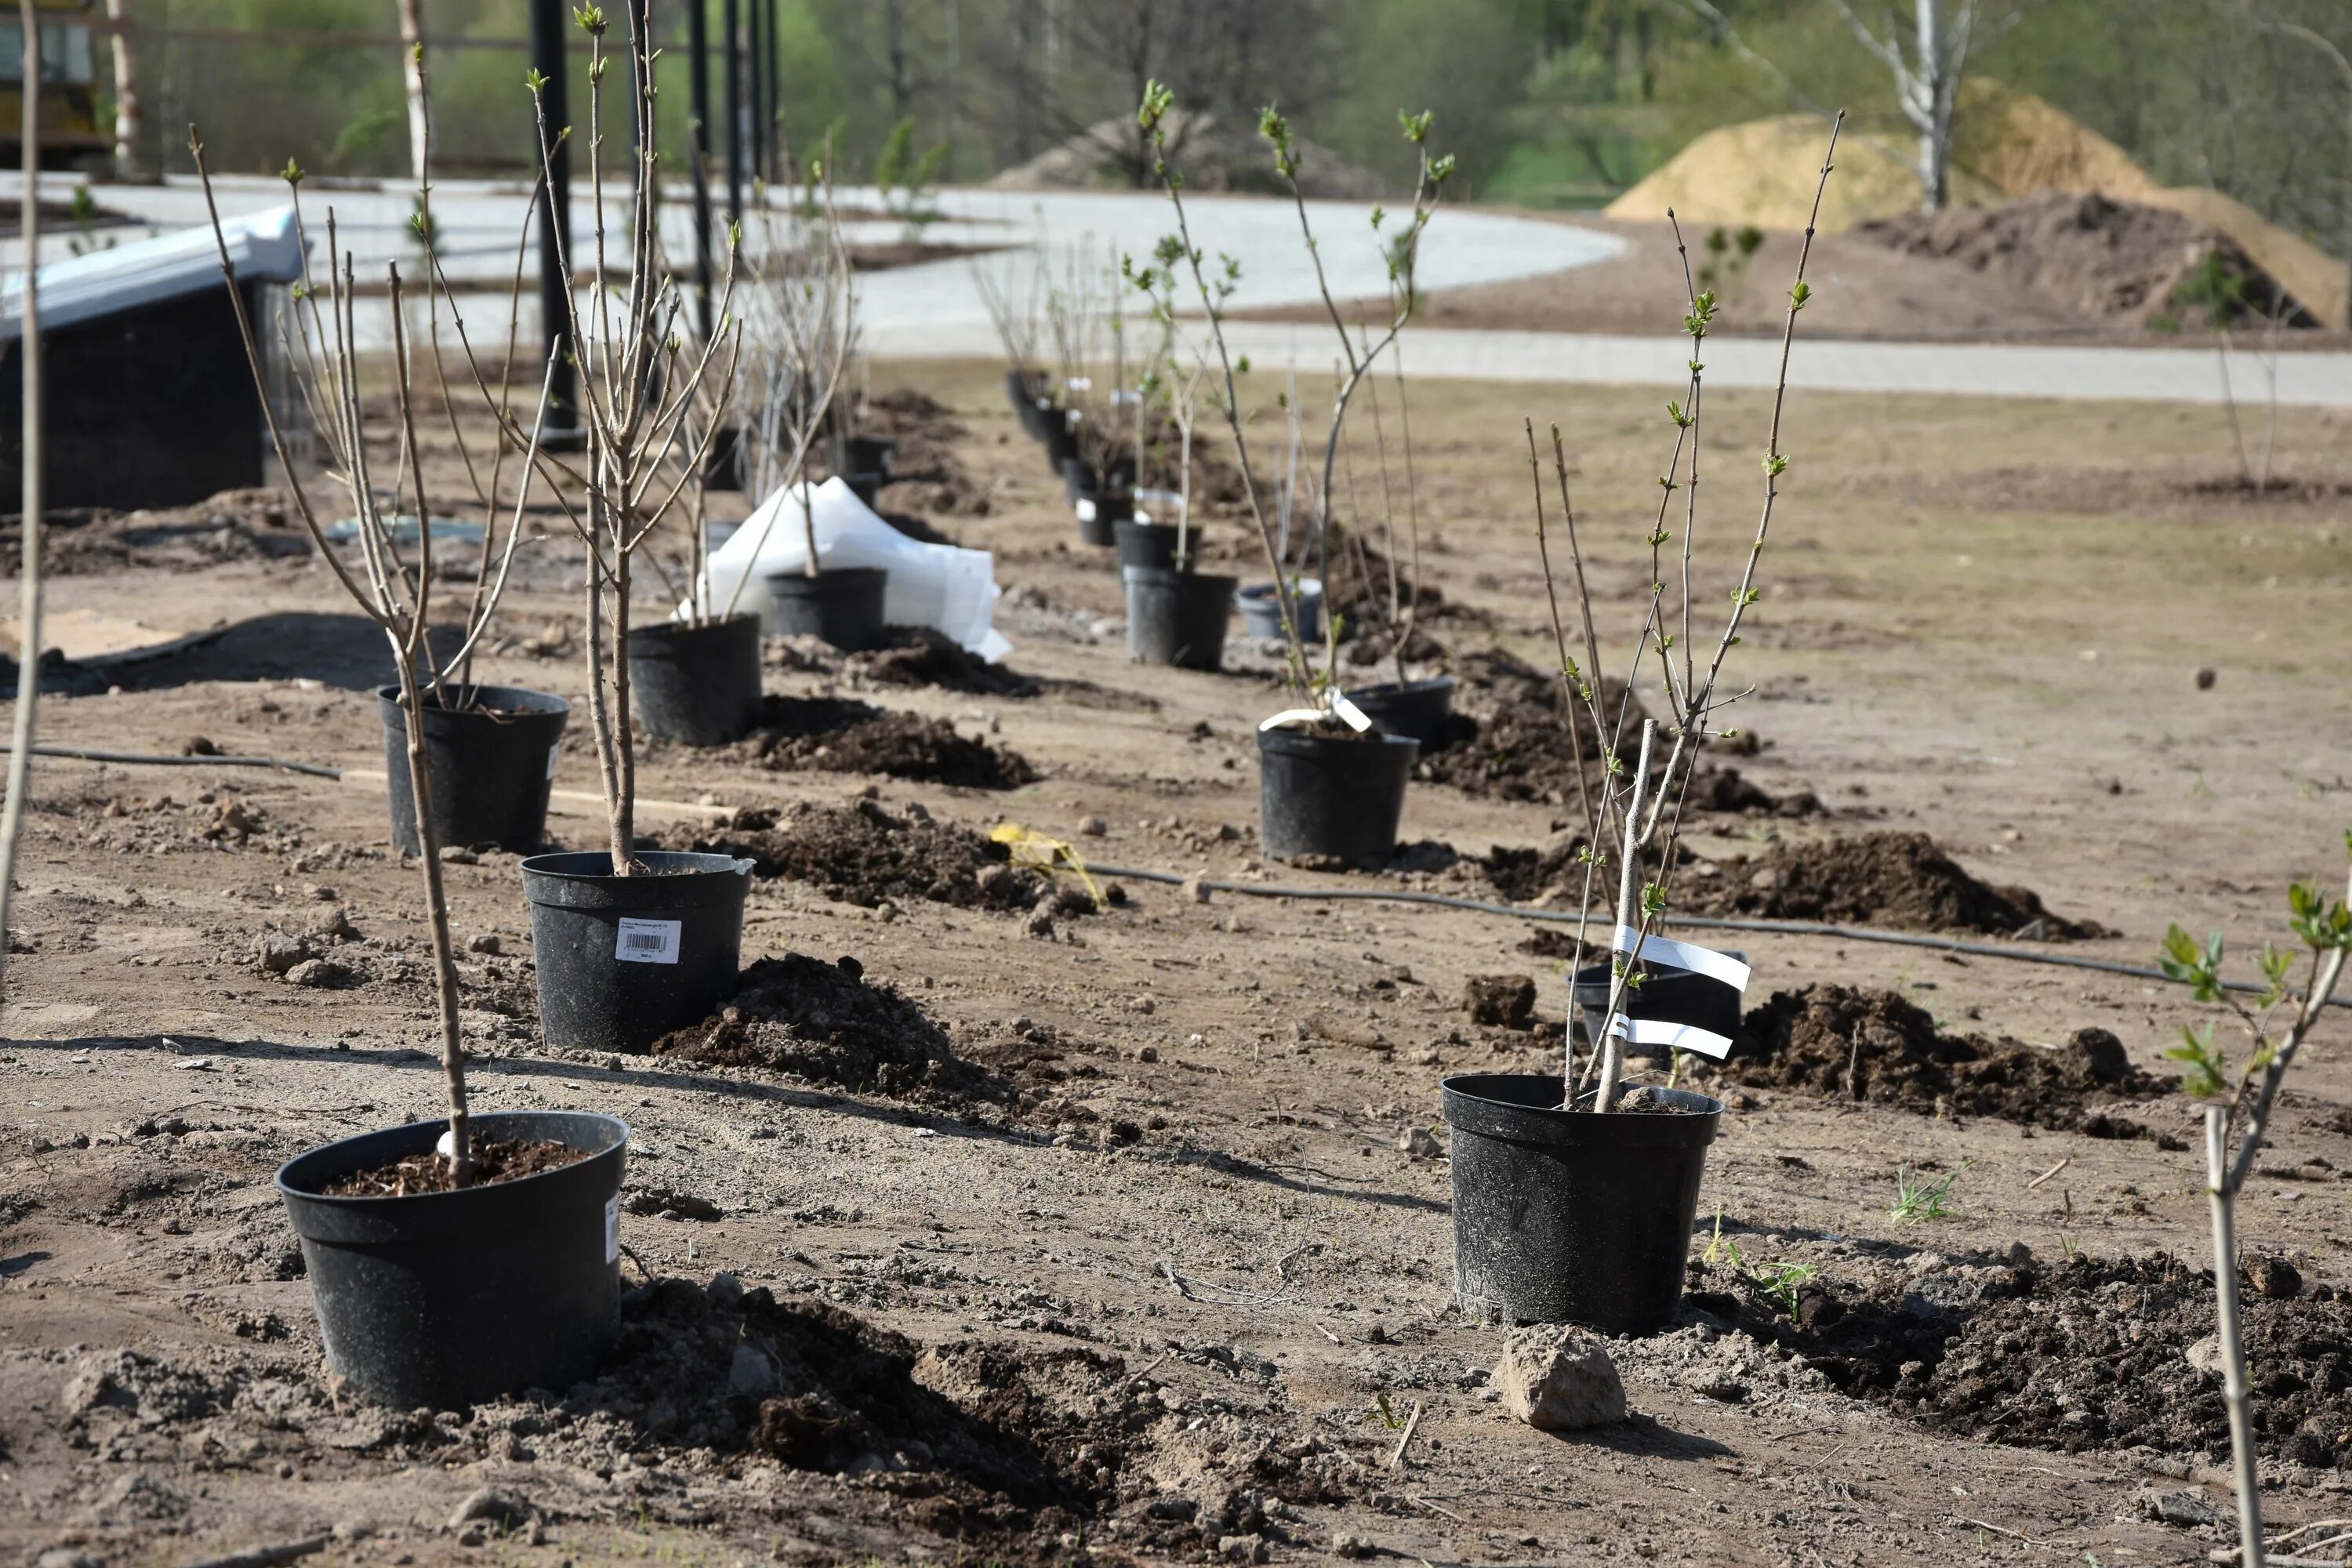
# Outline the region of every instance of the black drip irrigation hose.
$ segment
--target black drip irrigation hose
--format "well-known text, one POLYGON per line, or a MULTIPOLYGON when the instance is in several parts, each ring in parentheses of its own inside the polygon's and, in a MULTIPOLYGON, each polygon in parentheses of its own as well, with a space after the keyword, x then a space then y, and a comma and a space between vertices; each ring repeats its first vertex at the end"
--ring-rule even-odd
MULTIPOLYGON (((1936 952, 2083 969, 2167 983, 2169 979, 2159 969, 2112 961, 1937 936, 1811 921, 1673 915, 1662 918, 1671 926, 1801 936, 1817 936, 1922 948, 1936 952)), ((1542 923, 1574 924, 1582 917, 1578 914, 1414 890, 1360 888, 1319 888, 1235 882, 1088 862, 1088 873, 1174 885, 1193 884, 1209 890, 1252 896, 1309 900, 1382 901, 1441 907, 1508 917, 1542 923)), ((2260 994, 2265 988, 2244 981, 2225 981, 2227 990, 2260 994)), ((2352 996, 2331 996, 2327 1005, 2352 1008, 2352 996)))
MULTIPOLYGON (((252 755, 142 753, 37 743, 31 749, 33 755, 94 762, 152 765, 250 766, 271 768, 334 780, 342 778, 343 770, 324 764, 252 755)), ((0 755, 8 754, 12 749, 6 742, 0 742, 0 755)))
MULTIPOLYGON (((2158 982, 2169 982, 2160 969, 2105 960, 1930 935, 1811 921, 1667 915, 1664 922, 1674 926, 1799 936, 1815 936, 1921 948, 1935 952, 2094 971, 2158 982)), ((1091 863, 1088 872, 1167 885, 1194 884, 1210 890, 1246 896, 1328 900, 1381 901, 1442 907, 1544 923, 1572 924, 1580 915, 1409 889, 1307 887, 1234 882, 1142 868, 1091 863)), ((343 771, 328 765, 261 756, 142 753, 41 744, 32 747, 35 755, 107 763, 164 765, 260 766, 340 781, 343 771)), ((2224 981, 2227 990, 2260 994, 2264 988, 2244 981, 2224 981)), ((2327 1005, 2352 1008, 2352 996, 2330 996, 2327 1005)), ((9 752, 8 743, 0 741, 0 756, 9 752)))

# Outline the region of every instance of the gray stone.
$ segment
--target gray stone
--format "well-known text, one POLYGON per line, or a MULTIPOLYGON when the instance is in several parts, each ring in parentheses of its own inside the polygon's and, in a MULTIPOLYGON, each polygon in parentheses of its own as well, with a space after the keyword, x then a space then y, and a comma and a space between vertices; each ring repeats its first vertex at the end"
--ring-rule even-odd
POLYGON ((2183 1529, 2203 1529, 2220 1522, 2220 1511, 2200 1493, 2193 1491, 2161 1491, 2151 1488, 2141 1490, 2137 1500, 2146 1517, 2162 1523, 2183 1529))
POLYGON ((512 1493, 499 1489, 484 1487, 469 1494, 452 1513, 448 1521, 448 1529, 461 1532, 467 1525, 479 1524, 499 1531, 522 1528, 531 1521, 534 1511, 527 1501, 512 1493))
POLYGON ((311 958, 297 963, 284 972, 284 978, 288 984, 300 987, 331 988, 342 984, 348 977, 348 972, 339 965, 322 959, 311 958))
POLYGON ((260 938, 256 944, 257 959, 262 968, 269 973, 282 975, 315 956, 313 950, 308 940, 271 932, 260 938))
POLYGON ((1492 1376, 1510 1415, 1542 1430, 1577 1430, 1624 1421, 1628 1411, 1622 1380, 1601 1342, 1573 1328, 1542 1327, 1513 1331, 1506 1338, 1503 1355, 1492 1376))
POLYGON ((1400 1134, 1397 1144, 1399 1150, 1413 1159, 1433 1159, 1444 1152, 1444 1147, 1429 1129, 1416 1126, 1406 1130, 1400 1134))

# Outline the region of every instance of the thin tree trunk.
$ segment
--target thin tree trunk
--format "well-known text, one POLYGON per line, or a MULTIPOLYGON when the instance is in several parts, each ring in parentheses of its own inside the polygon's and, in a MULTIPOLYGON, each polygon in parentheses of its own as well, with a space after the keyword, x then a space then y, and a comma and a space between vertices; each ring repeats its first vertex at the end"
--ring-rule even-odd
POLYGON ((140 148, 142 138, 142 106, 139 93, 135 47, 128 0, 107 0, 106 14, 110 28, 115 100, 114 145, 113 153, 116 176, 126 181, 139 177, 140 171, 140 148))
POLYGON ((5 965, 16 863, 27 791, 38 693, 43 592, 41 569, 44 448, 40 337, 37 305, 37 273, 40 71, 38 18, 33 0, 20 0, 19 14, 24 40, 21 142, 24 186, 21 202, 24 259, 20 320, 23 415, 21 449, 21 629, 17 686, 5 808, 0 806, 0 967, 5 965))
MULTIPOLYGON (((614 876, 630 876, 635 866, 634 847, 634 757, 626 639, 629 626, 630 552, 616 541, 614 590, 611 615, 612 663, 614 696, 611 727, 616 788, 611 815, 613 867, 614 876)), ((624 513, 624 539, 630 524, 624 513)))
POLYGON ((397 0, 398 19, 403 46, 403 68, 406 93, 413 175, 421 181, 425 177, 429 150, 428 113, 423 61, 424 28, 421 0, 397 0))
POLYGON ((1916 45, 1918 55, 1916 87, 1926 100, 1921 137, 1920 169, 1925 210, 1940 211, 1948 202, 1949 101, 1944 88, 1940 0, 1916 0, 1916 45))
POLYGON ((407 742, 406 758, 426 892, 426 903, 434 956, 445 1082, 449 1108, 453 1184, 462 1187, 471 1184, 473 1165, 459 1012, 459 992, 428 769, 422 733, 422 701, 415 658, 394 637, 407 742))
POLYGON ((2233 1212, 2235 1194, 2229 1184, 2226 1154, 2227 1110, 2209 1105, 2206 1113, 2208 1189, 2213 1244, 2219 1338, 2224 1375, 2224 1395, 2231 1439, 2234 1485, 2237 1493, 2242 1563, 2248 1568, 2262 1568, 2265 1561, 2260 1510, 2260 1493, 2241 1328, 2233 1212))

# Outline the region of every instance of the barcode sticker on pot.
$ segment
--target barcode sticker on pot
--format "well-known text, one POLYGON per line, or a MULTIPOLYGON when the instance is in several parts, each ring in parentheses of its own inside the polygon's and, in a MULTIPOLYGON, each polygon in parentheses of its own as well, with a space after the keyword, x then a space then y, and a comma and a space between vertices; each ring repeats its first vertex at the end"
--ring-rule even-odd
POLYGON ((560 748, 551 747, 547 759, 545 777, 550 783, 556 777, 560 758, 560 748))
POLYGON ((1076 516, 1080 522, 1090 522, 1095 521, 1097 514, 1097 506, 1094 499, 1082 497, 1075 503, 1076 516))
POLYGON ((604 1211, 605 1263, 609 1265, 616 1263, 619 1256, 619 1199, 617 1194, 607 1200, 604 1211))
POLYGON ((617 962, 676 964, 680 961, 681 921, 623 918, 618 922, 615 956, 617 962))

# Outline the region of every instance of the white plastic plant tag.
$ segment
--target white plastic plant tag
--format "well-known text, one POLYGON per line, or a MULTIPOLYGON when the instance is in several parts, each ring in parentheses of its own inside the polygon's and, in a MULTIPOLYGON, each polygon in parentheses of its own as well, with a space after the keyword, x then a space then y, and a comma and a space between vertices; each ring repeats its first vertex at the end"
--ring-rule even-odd
POLYGON ((1359 733, 1367 732, 1372 728, 1372 721, 1343 694, 1333 692, 1330 696, 1332 711, 1359 733))
POLYGON ((545 773, 546 781, 552 782, 557 775, 560 758, 560 748, 551 746, 548 754, 545 773))
POLYGON ((1093 522, 1097 515, 1097 507, 1094 499, 1082 497, 1075 502, 1076 519, 1081 522, 1093 522))
POLYGON ((1313 709, 1294 709, 1279 712, 1263 721, 1258 728, 1262 732, 1295 725, 1313 724, 1322 717, 1320 710, 1313 709))
POLYGON ((1720 1061, 1728 1056, 1733 1042, 1723 1036, 1690 1026, 1664 1020, 1630 1019, 1620 1014, 1612 1022, 1610 1033, 1637 1045, 1658 1046, 1697 1053, 1720 1061))
POLYGON ((604 1260, 607 1265, 616 1264, 619 1255, 619 1199, 617 1194, 606 1201, 604 1209, 604 1260))
POLYGON ((681 922, 677 921, 645 920, 624 917, 618 921, 615 956, 617 962, 675 964, 680 961, 681 922))
POLYGON ((1615 952, 1632 955, 1638 940, 1641 959, 1700 974, 1744 994, 1751 974, 1750 965, 1711 950, 1655 935, 1642 937, 1631 927, 1618 926, 1614 940, 1615 952))

